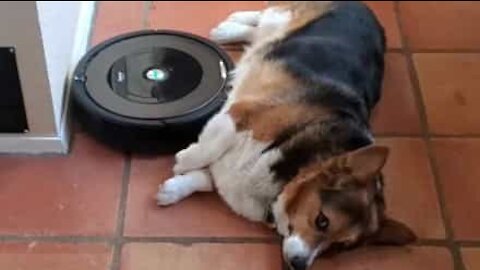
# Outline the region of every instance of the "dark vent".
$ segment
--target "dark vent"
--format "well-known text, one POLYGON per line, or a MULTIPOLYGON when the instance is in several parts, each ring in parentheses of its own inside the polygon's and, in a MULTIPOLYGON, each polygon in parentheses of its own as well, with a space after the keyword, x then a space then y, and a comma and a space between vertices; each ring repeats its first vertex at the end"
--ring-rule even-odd
POLYGON ((10 47, 0 47, 0 133, 23 133, 28 131, 28 126, 27 121, 21 88, 16 59, 15 49, 10 47))

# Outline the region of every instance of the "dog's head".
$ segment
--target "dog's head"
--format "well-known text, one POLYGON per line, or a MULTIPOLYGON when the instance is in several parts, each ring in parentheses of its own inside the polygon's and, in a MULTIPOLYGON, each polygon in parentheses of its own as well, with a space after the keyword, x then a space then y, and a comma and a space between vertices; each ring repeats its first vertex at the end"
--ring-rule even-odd
POLYGON ((361 243, 403 245, 415 240, 415 235, 404 225, 385 216, 384 210, 382 169, 388 156, 388 148, 379 146, 370 146, 336 157, 319 164, 311 165, 300 172, 284 189, 272 206, 272 210, 278 232, 283 236, 283 251, 285 259, 293 270, 305 270, 311 265, 316 256, 333 247, 349 248, 361 243))

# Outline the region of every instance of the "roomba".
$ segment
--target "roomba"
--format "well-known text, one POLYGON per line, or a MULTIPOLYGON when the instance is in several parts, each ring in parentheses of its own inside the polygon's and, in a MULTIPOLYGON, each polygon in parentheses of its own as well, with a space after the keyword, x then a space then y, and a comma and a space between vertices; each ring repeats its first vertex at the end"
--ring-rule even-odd
POLYGON ((174 152, 195 140, 207 120, 220 109, 227 97, 228 88, 227 83, 229 71, 234 67, 230 57, 212 42, 204 38, 187 33, 175 31, 142 31, 122 35, 101 43, 88 52, 81 60, 75 70, 72 87, 75 115, 84 129, 106 144, 124 151, 135 152, 174 152))

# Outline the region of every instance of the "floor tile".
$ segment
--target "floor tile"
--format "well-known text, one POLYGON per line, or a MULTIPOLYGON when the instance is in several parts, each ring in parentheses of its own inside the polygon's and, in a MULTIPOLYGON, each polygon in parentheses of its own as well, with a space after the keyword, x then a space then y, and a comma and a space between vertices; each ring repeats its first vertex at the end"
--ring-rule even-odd
POLYGON ((215 244, 211 243, 205 244, 181 245, 177 244, 146 244, 134 243, 127 245, 123 248, 121 266, 121 270, 155 270, 159 269, 180 270, 190 269, 201 270, 214 269, 237 270, 254 270, 258 269, 267 270, 271 269, 274 270, 281 269, 281 261, 280 249, 278 246, 265 244, 215 244))
POLYGON ((475 270, 480 269, 480 248, 463 248, 461 252, 463 261, 466 268, 466 270, 475 270))
POLYGON ((235 63, 237 63, 240 59, 243 54, 243 51, 239 50, 227 50, 227 52, 234 62, 235 63))
POLYGON ((229 14, 236 11, 253 10, 259 10, 265 8, 265 1, 223 1, 225 2, 209 1, 156 1, 153 4, 150 14, 150 27, 156 29, 171 29, 189 32, 206 37, 208 37, 211 29, 227 18, 229 14))
POLYGON ((382 97, 380 102, 374 110, 372 116, 372 126, 375 134, 401 134, 416 135, 421 133, 421 127, 418 112, 410 78, 405 57, 400 53, 386 53, 386 62, 384 83, 382 89, 382 97))
POLYGON ((480 54, 461 54, 446 53, 442 54, 414 54, 414 60, 426 109, 430 131, 435 134, 442 134, 446 135, 457 134, 480 134, 480 108, 477 103, 480 99, 480 91, 477 91, 480 83, 480 54))
POLYGON ((108 266, 110 262, 111 252, 107 246, 100 244, 66 244, 44 243, 30 242, 32 243, 0 243, 0 269, 11 270, 78 270, 108 270, 108 266))
POLYGON ((262 225, 249 222, 231 212, 224 202, 212 193, 208 194, 196 194, 175 205, 167 207, 157 207, 154 198, 159 184, 171 176, 172 159, 167 157, 161 157, 156 159, 138 158, 133 159, 132 164, 129 194, 127 205, 127 215, 125 235, 129 236, 202 237, 241 237, 270 236, 274 234, 262 225))
POLYGON ((451 255, 448 250, 444 248, 428 247, 396 248, 372 248, 359 249, 351 252, 344 253, 328 259, 319 259, 310 270, 320 270, 324 269, 333 270, 368 270, 372 269, 399 270, 423 270, 427 269, 444 270, 454 270, 451 255))
POLYGON ((140 30, 144 28, 143 21, 144 5, 144 1, 124 1, 120 2, 116 1, 99 1, 98 4, 94 30, 91 42, 92 45, 97 44, 109 38, 128 32, 140 30))
POLYGON ((115 226, 117 207, 119 198, 123 166, 123 157, 104 148, 83 135, 77 135, 74 143, 72 152, 67 156, 43 157, 0 157, 0 212, 3 216, 0 220, 0 234, 69 235, 109 235, 113 233, 115 226))
POLYGON ((394 8, 394 1, 364 1, 374 12, 378 18, 385 30, 386 31, 387 45, 390 48, 398 48, 402 47, 401 39, 400 34, 397 17, 394 8))
POLYGON ((443 224, 433 177, 430 166, 425 143, 420 139, 381 139, 378 143, 390 147, 390 155, 384 171, 385 175, 385 193, 387 204, 387 213, 394 218, 403 222, 413 229, 419 238, 440 239, 445 237, 445 232, 443 224))
POLYGON ((400 16, 409 46, 415 49, 480 49, 480 37, 477 26, 480 22, 480 2, 472 1, 399 1, 400 16))
POLYGON ((480 204, 480 171, 478 153, 480 153, 480 139, 436 139, 433 144, 436 157, 439 174, 443 187, 446 202, 453 227, 456 239, 463 240, 480 240, 480 214, 478 207, 480 204))
MULTIPOLYGON (((211 29, 228 16, 231 12, 246 10, 259 10, 265 8, 265 1, 233 1, 225 2, 205 1, 201 2, 185 1, 181 2, 177 1, 158 1, 153 4, 152 11, 150 15, 150 27, 155 28, 160 28, 173 29, 191 32, 197 34, 207 37, 211 29)), ((401 47, 401 43, 397 20, 394 10, 393 1, 366 1, 378 17, 382 24, 385 28, 389 47, 393 48, 397 48, 401 47)))

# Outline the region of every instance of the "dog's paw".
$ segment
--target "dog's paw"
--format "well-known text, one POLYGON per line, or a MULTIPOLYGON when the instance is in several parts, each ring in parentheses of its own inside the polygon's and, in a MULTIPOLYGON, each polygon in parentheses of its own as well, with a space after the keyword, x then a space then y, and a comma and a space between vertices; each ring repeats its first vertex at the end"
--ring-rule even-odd
POLYGON ((157 201, 157 205, 161 206, 165 206, 173 204, 179 201, 185 197, 185 189, 183 186, 183 181, 179 178, 186 177, 180 175, 169 179, 159 186, 159 190, 156 196, 157 201))
POLYGON ((261 15, 261 11, 238 11, 240 12, 235 12, 230 15, 227 20, 228 21, 236 22, 242 24, 244 24, 252 26, 256 26, 260 20, 261 15))
POLYGON ((226 21, 221 23, 215 28, 211 30, 210 35, 211 39, 221 44, 239 42, 248 41, 253 30, 252 26, 247 25, 232 21, 226 21))
POLYGON ((173 171, 175 175, 180 175, 188 172, 194 169, 196 169, 196 165, 195 158, 194 159, 195 152, 193 148, 196 147, 193 145, 188 148, 178 152, 175 156, 175 164, 173 168, 173 171))

